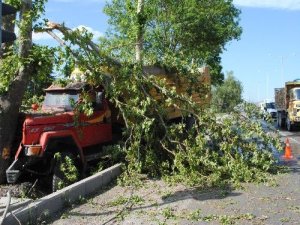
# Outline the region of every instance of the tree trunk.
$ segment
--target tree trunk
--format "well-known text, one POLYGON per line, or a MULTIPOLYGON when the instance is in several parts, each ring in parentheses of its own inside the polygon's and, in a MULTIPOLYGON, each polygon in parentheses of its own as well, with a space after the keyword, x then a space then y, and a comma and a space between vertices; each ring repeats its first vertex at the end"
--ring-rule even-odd
POLYGON ((138 0, 137 10, 138 24, 138 28, 136 40, 136 62, 140 64, 142 63, 142 59, 143 41, 143 35, 144 23, 145 23, 144 19, 143 8, 144 4, 144 0, 138 0))
MULTIPOLYGON (((15 133, 16 129, 19 110, 26 87, 31 74, 32 68, 28 62, 23 62, 18 70, 14 79, 10 85, 7 92, 3 95, 0 96, 0 183, 6 182, 5 172, 9 165, 11 161, 12 155, 11 148, 15 133)), ((32 45, 32 22, 27 22, 23 26, 20 31, 19 40, 19 57, 24 61, 28 58, 32 45)), ((22 6, 20 14, 21 27, 27 19, 26 15, 31 9, 32 4, 32 0, 22 1, 22 6)))

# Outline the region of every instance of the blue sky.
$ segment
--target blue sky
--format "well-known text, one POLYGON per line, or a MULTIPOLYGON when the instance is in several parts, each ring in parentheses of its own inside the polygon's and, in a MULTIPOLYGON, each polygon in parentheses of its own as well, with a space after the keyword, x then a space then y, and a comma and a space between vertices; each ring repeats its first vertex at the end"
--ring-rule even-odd
MULTIPOLYGON (((300 0, 233 0, 234 4, 242 10, 240 24, 243 28, 243 33, 239 41, 233 41, 227 44, 226 50, 222 56, 222 64, 224 72, 233 71, 235 77, 242 82, 244 90, 244 99, 256 102, 266 99, 273 99, 274 92, 274 88, 283 87, 285 81, 290 81, 300 77, 300 0)), ((67 27, 74 28, 82 26, 88 27, 97 37, 104 34, 107 29, 107 17, 103 14, 102 9, 106 0, 49 0, 46 7, 46 17, 51 21, 60 23, 64 21, 67 27)), ((38 34, 33 36, 36 42, 53 45, 55 42, 46 34, 38 34)))

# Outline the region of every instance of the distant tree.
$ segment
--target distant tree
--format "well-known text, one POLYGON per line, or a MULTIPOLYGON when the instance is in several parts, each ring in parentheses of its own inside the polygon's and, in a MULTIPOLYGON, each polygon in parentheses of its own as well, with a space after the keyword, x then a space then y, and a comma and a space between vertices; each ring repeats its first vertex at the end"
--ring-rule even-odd
POLYGON ((218 86, 213 89, 212 105, 214 109, 215 109, 219 112, 229 112, 233 111, 234 107, 239 104, 243 102, 242 97, 243 87, 240 81, 236 79, 233 75, 233 71, 227 73, 227 77, 224 82, 224 83, 218 86))

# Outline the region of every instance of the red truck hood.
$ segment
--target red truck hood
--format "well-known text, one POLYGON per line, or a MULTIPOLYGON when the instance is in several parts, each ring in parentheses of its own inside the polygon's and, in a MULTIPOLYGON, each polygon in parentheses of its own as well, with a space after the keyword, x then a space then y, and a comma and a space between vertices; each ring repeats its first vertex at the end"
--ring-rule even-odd
POLYGON ((25 122, 26 126, 40 125, 49 124, 69 123, 73 122, 73 118, 74 114, 73 112, 65 112, 61 113, 51 113, 53 114, 45 113, 41 113, 27 114, 26 117, 25 122))

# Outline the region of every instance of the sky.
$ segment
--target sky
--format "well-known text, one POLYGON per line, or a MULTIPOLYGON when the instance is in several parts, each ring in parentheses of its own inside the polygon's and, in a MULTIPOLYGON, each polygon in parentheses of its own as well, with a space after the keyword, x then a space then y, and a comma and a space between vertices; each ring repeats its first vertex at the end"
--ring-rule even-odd
MULTIPOLYGON (((236 40, 232 41, 226 45, 226 49, 222 55, 222 64, 224 73, 232 71, 234 75, 243 84, 243 98, 248 101, 254 102, 258 102, 266 100, 274 100, 274 88, 278 88, 283 87, 285 82, 300 78, 300 0, 233 0, 233 2, 241 11, 240 20, 240 24, 243 30, 240 40, 236 40)), ((102 11, 106 0, 49 0, 46 6, 46 12, 45 17, 51 21, 60 23, 64 22, 67 27, 74 28, 84 26, 94 33, 95 38, 105 34, 108 27, 107 21, 107 17, 102 11)), ((34 34, 34 41, 41 44, 48 44, 52 45, 56 44, 48 34, 34 34)))

